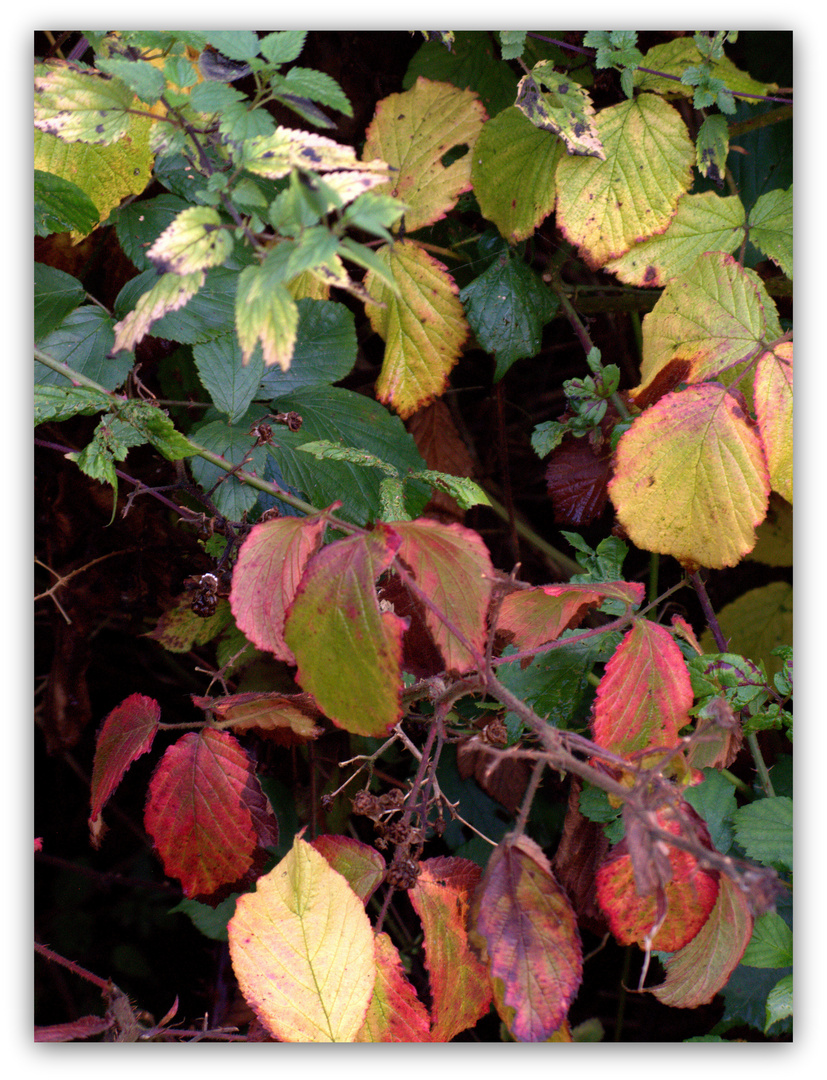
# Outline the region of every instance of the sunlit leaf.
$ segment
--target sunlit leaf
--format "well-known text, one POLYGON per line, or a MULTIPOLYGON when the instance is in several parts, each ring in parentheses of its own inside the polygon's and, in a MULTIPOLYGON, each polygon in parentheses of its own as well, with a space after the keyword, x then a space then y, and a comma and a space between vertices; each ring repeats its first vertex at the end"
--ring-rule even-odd
POLYGON ((778 265, 791 281, 793 277, 793 190, 791 186, 788 190, 774 189, 760 196, 751 210, 749 220, 749 238, 752 243, 778 265))
POLYGON ((53 63, 48 74, 35 76, 35 127, 49 134, 55 135, 67 142, 106 144, 115 142, 126 134, 133 120, 129 112, 134 100, 133 91, 117 78, 113 78, 66 63, 53 63))
POLYGON ((792 342, 782 342, 771 351, 763 354, 758 362, 755 377, 754 399, 759 429, 767 458, 771 487, 789 503, 793 504, 793 347, 792 342))
POLYGON ((362 903, 339 873, 332 869, 324 857, 298 837, 290 851, 274 869, 258 880, 255 892, 240 896, 228 928, 231 961, 242 993, 265 1027, 282 1042, 354 1042, 366 1016, 376 977, 373 933, 362 903))
POLYGON ((249 172, 274 179, 286 176, 294 167, 316 172, 338 171, 351 169, 361 172, 387 173, 387 167, 384 161, 359 161, 352 147, 340 145, 333 140, 310 132, 279 127, 273 135, 249 139, 244 146, 243 165, 249 172))
POLYGON ((257 343, 261 342, 265 364, 269 366, 278 364, 284 372, 289 368, 295 345, 299 318, 296 304, 282 282, 272 280, 264 266, 247 266, 239 276, 235 307, 238 338, 242 348, 242 363, 248 362, 257 343))
POLYGON ((396 1042, 415 1043, 431 1041, 429 1013, 418 997, 414 988, 406 976, 398 950, 386 933, 377 933, 375 939, 376 979, 373 994, 364 1023, 354 1041, 359 1042, 396 1042))
POLYGON ((180 212, 172 223, 158 238, 147 253, 147 257, 161 273, 170 272, 183 275, 223 264, 232 251, 233 243, 231 234, 222 224, 218 213, 213 207, 193 206, 180 212))
POLYGON ((544 60, 534 65, 529 74, 523 76, 518 85, 516 105, 535 126, 552 132, 561 138, 570 154, 597 158, 604 161, 606 156, 594 123, 594 108, 589 93, 568 75, 554 70, 553 62, 544 60))
POLYGON ((640 416, 618 442, 615 475, 608 488, 619 519, 633 543, 644 550, 670 554, 682 562, 715 568, 735 565, 755 545, 755 529, 766 514, 769 490, 767 466, 760 440, 736 398, 720 384, 691 385, 685 391, 668 394, 640 416))

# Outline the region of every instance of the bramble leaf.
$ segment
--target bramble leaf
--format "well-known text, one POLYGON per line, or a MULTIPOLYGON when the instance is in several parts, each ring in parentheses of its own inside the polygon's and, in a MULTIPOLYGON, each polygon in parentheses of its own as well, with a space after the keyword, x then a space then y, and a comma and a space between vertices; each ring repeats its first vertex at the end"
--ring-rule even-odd
POLYGON ((365 285, 373 302, 367 308, 372 327, 385 341, 385 354, 382 369, 376 384, 376 398, 395 409, 403 420, 443 393, 450 372, 459 358, 461 348, 468 334, 468 328, 458 294, 458 287, 442 263, 410 241, 397 241, 392 248, 385 246, 376 253, 397 283, 398 296, 372 270, 367 276, 365 285))
POLYGON ((254 728, 267 732, 274 742, 281 745, 297 745, 318 737, 324 731, 314 723, 322 717, 309 694, 288 694, 273 692, 246 692, 215 698, 192 695, 193 704, 214 714, 217 728, 232 728, 238 732, 254 728))
POLYGON ((386 189, 406 205, 405 230, 411 232, 440 220, 454 207, 460 194, 471 188, 471 152, 486 117, 484 108, 473 92, 419 77, 412 89, 399 94, 393 94, 378 103, 373 121, 369 125, 363 154, 365 158, 382 158, 394 171, 386 189), (454 148, 465 149, 463 155, 446 166, 443 160, 454 148))
POLYGON ((333 869, 342 875, 362 902, 365 905, 385 877, 385 861, 376 849, 349 836, 324 834, 315 838, 310 845, 323 855, 333 869))
POLYGON ((295 168, 316 172, 332 172, 348 170, 365 173, 388 173, 385 161, 358 161, 354 148, 341 145, 326 137, 309 132, 278 127, 273 135, 250 139, 244 143, 242 155, 238 163, 251 173, 275 179, 286 176, 295 168))
POLYGON ((67 63, 52 63, 48 74, 35 76, 35 128, 69 142, 81 142, 101 145, 114 143, 125 135, 134 121, 129 111, 134 101, 133 91, 119 80, 67 63))
POLYGON ((718 383, 689 386, 685 391, 668 394, 640 416, 618 442, 615 474, 608 489, 619 519, 632 542, 644 550, 670 554, 683 563, 718 568, 734 565, 755 546, 755 529, 766 515, 769 491, 767 465, 759 437, 735 397, 718 383))
POLYGON ((193 206, 180 212, 175 219, 158 238, 147 253, 147 257, 161 273, 173 273, 184 275, 223 264, 232 252, 233 244, 231 233, 222 224, 218 213, 213 207, 193 206))
POLYGON ((133 311, 115 325, 115 341, 112 352, 116 352, 122 349, 132 351, 137 343, 147 335, 152 324, 166 314, 180 309, 195 295, 205 282, 205 272, 201 270, 183 276, 175 273, 165 273, 149 291, 143 294, 133 311))
POLYGON ((257 343, 261 342, 265 365, 270 366, 278 364, 284 372, 289 368, 296 341, 299 316, 296 304, 283 283, 272 278, 265 266, 247 266, 239 275, 235 306, 237 334, 242 348, 242 363, 248 363, 257 343))
POLYGON ((789 279, 793 280, 793 191, 791 186, 788 190, 774 189, 761 195, 751 210, 749 218, 749 240, 781 268, 789 279))
POLYGON ((375 983, 374 937, 362 903, 343 878, 312 845, 297 837, 289 853, 267 874, 258 879, 256 891, 239 897, 228 930, 231 961, 244 997, 268 1030, 282 1042, 354 1042, 364 1021, 375 983))
POLYGON ((789 503, 793 504, 793 347, 792 342, 781 342, 771 351, 766 352, 759 358, 755 375, 754 398, 759 430, 767 459, 771 486, 789 503))
POLYGON ((594 123, 594 108, 589 93, 568 75, 556 72, 551 61, 543 60, 534 65, 530 73, 524 76, 518 84, 516 106, 535 126, 552 132, 560 137, 570 154, 605 160, 606 156, 594 123))
POLYGON ((602 110, 595 118, 597 132, 606 154, 606 160, 569 156, 562 158, 557 169, 557 221, 565 237, 579 248, 581 257, 594 270, 625 254, 634 244, 664 231, 675 214, 680 198, 691 184, 694 148, 680 114, 662 98, 642 93, 633 99, 602 110))
POLYGON ((491 857, 473 903, 471 918, 473 939, 485 954, 497 1010, 516 1040, 523 1042, 545 1042, 563 1023, 582 980, 582 951, 576 917, 564 890, 560 887, 541 848, 527 837, 510 835, 505 838, 491 857))
POLYGON ((791 871, 793 867, 793 800, 786 796, 775 796, 755 801, 739 808, 733 815, 736 839, 748 856, 766 865, 778 866, 791 871))
POLYGON ((354 1042, 394 1042, 417 1043, 431 1041, 429 1013, 418 997, 414 988, 406 976, 398 951, 386 933, 377 933, 374 939, 374 956, 376 967, 376 979, 370 1004, 362 1027, 355 1038, 354 1042))

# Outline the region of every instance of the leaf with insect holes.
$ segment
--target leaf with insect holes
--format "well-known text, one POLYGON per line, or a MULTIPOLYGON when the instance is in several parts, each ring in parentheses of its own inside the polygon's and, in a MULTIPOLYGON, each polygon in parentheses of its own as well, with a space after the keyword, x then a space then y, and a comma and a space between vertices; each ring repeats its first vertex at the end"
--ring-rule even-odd
POLYGON ((717 568, 733 566, 756 545, 755 529, 766 516, 770 484, 766 459, 760 438, 738 398, 719 383, 705 383, 666 395, 636 419, 617 444, 615 474, 608 487, 619 521, 634 544, 643 550, 672 555, 684 564, 717 568))
POLYGON ((367 307, 371 325, 384 341, 386 346, 382 369, 376 384, 376 397, 405 419, 445 391, 449 374, 459 359, 461 348, 468 335, 468 327, 456 284, 442 263, 410 241, 397 241, 392 248, 384 245, 376 254, 376 258, 387 267, 398 288, 395 293, 374 270, 368 273, 364 283, 372 301, 367 307))
POLYGON ((761 356, 756 369, 754 395, 758 426, 766 454, 771 487, 792 505, 793 501, 793 342, 783 342, 761 356))
MULTIPOLYGON (((663 920, 652 942, 652 949, 673 953, 688 944, 706 923, 716 903, 719 887, 718 874, 701 868, 694 855, 648 835, 644 821, 638 829, 632 837, 627 824, 627 836, 613 850, 596 874, 596 895, 614 936, 621 945, 643 944, 662 916, 663 920), (640 895, 637 868, 643 866, 650 886, 644 895, 640 895)), ((661 810, 652 815, 656 824, 677 836, 683 834, 680 815, 661 810)), ((702 821, 687 803, 683 803, 679 811, 693 822, 693 836, 710 847, 709 835, 702 821)))
POLYGON ((150 290, 142 295, 133 311, 115 325, 115 342, 112 349, 113 353, 123 349, 132 351, 137 343, 147 335, 152 324, 167 314, 183 307, 199 290, 206 280, 204 271, 200 270, 183 276, 175 273, 165 273, 150 290))
POLYGON ((694 938, 685 946, 664 960, 666 976, 664 982, 650 990, 661 1003, 676 1008, 696 1008, 712 1001, 715 995, 724 987, 743 956, 752 935, 753 921, 744 892, 728 877, 721 875, 717 900, 707 920, 694 938))
POLYGON ((180 878, 186 897, 211 896, 231 886, 244 887, 260 868, 264 847, 277 843, 277 824, 271 809, 261 791, 249 758, 235 738, 224 732, 204 728, 200 733, 187 733, 166 751, 151 780, 145 814, 145 826, 161 856, 167 875, 180 878))
POLYGON ((239 897, 228 928, 231 961, 241 992, 262 1023, 281 1042, 354 1042, 365 1020, 375 983, 374 937, 364 906, 343 877, 331 867, 323 856, 297 836, 290 851, 269 873, 259 878, 255 891, 239 897))
POLYGON ((418 1043, 431 1041, 430 1028, 430 1016, 407 977, 398 950, 387 934, 379 932, 374 937, 374 956, 376 967, 376 979, 370 1004, 363 1024, 353 1041, 361 1043, 394 1042, 418 1043))
POLYGON ((242 545, 234 568, 230 598, 230 604, 237 626, 258 649, 271 652, 280 660, 292 664, 296 661, 284 638, 283 632, 286 612, 294 597, 309 559, 320 547, 325 525, 323 518, 299 518, 289 517, 261 523, 254 526, 242 545))
POLYGON ((597 136, 606 154, 605 161, 592 157, 566 156, 557 167, 557 223, 566 239, 577 246, 581 256, 592 269, 598 269, 611 259, 621 257, 636 243, 665 231, 675 213, 680 199, 690 186, 695 155, 693 144, 679 112, 658 95, 642 94, 634 98, 604 109, 594 118, 597 136))
POLYGON ((420 872, 416 884, 408 890, 409 898, 422 923, 424 934, 425 964, 430 977, 432 1023, 431 1038, 432 1042, 449 1042, 460 1032, 474 1025, 489 1010, 491 991, 485 968, 472 950, 469 942, 467 926, 470 903, 481 874, 479 867, 468 860, 456 857, 438 857, 419 862, 420 872))
POLYGON ((425 604, 424 619, 443 657, 446 670, 466 671, 475 664, 474 657, 437 613, 444 615, 461 633, 478 654, 483 650, 487 631, 486 616, 494 573, 487 548, 478 534, 456 523, 446 525, 430 519, 421 518, 414 521, 393 523, 391 527, 402 542, 397 554, 416 584, 435 606, 435 611, 425 604))
POLYGON ((184 275, 223 264, 232 252, 233 242, 231 232, 222 225, 219 214, 214 208, 205 206, 191 206, 181 212, 153 244, 147 253, 147 257, 160 273, 172 273, 184 275))
POLYGON ((538 845, 527 837, 511 834, 504 839, 489 860, 483 880, 476 893, 471 915, 472 937, 486 957, 489 974, 494 987, 494 1001, 499 1014, 516 1040, 523 1042, 545 1042, 563 1023, 582 980, 582 951, 576 917, 565 892, 557 882, 546 857, 538 845))
POLYGON ((392 612, 380 610, 375 581, 390 565, 401 539, 381 523, 370 533, 335 541, 310 557, 283 626, 285 642, 296 658, 298 684, 315 698, 323 712, 340 727, 355 734, 380 737, 401 718, 400 688, 403 621, 392 612))
POLYGON ((93 844, 99 843, 103 826, 101 815, 104 806, 122 779, 131 763, 151 748, 160 720, 160 707, 154 699, 133 693, 108 714, 97 736, 91 784, 91 807, 89 821, 93 844))
POLYGON ((212 712, 219 728, 230 727, 237 731, 244 731, 254 728, 267 733, 269 738, 278 745, 295 746, 317 738, 324 730, 315 724, 322 716, 309 694, 288 694, 273 692, 246 692, 215 698, 192 695, 193 704, 197 707, 212 712))
POLYGON ((666 629, 646 619, 637 618, 607 665, 596 694, 592 724, 595 743, 621 756, 628 756, 651 747, 674 746, 678 740, 678 731, 689 721, 688 712, 694 700, 688 670, 679 647, 666 629))
POLYGON ((378 103, 374 118, 368 128, 364 151, 365 158, 379 157, 395 170, 386 188, 405 205, 405 229, 411 232, 441 220, 455 206, 460 194, 470 189, 472 150, 486 117, 485 109, 472 91, 419 77, 411 90, 388 96, 378 103), (446 167, 443 159, 454 151, 464 151, 446 167))

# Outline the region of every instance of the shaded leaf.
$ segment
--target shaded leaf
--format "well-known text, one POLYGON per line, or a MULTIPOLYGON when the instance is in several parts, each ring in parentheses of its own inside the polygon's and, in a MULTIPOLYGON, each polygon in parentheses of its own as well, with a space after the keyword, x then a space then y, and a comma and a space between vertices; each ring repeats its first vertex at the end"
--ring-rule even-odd
POLYGON ((70 232, 84 236, 92 231, 99 219, 98 209, 83 189, 71 181, 35 168, 34 205, 34 230, 36 236, 41 237, 55 233, 70 232))
POLYGON ((287 694, 275 692, 245 692, 217 698, 193 696, 193 703, 199 708, 211 711, 221 727, 231 727, 239 732, 253 728, 277 736, 275 741, 283 745, 297 745, 318 737, 323 731, 315 722, 321 719, 321 714, 310 696, 306 694, 287 694))
POLYGON ((167 313, 180 309, 198 292, 205 282, 205 272, 200 270, 183 276, 173 273, 163 274, 148 292, 143 295, 132 312, 115 325, 115 342, 112 351, 116 352, 122 349, 132 351, 137 343, 147 335, 151 325, 167 313))
POLYGON ((282 1042, 353 1042, 364 1021, 375 983, 374 938, 364 907, 340 874, 333 870, 323 856, 297 836, 289 853, 266 875, 259 878, 255 892, 240 896, 228 928, 231 962, 244 997, 268 1030, 282 1042))
POLYGON ((582 950, 575 916, 565 892, 560 888, 540 847, 526 836, 516 837, 512 835, 505 838, 491 857, 483 879, 476 893, 471 916, 475 942, 479 942, 486 955, 497 1010, 516 1040, 523 1042, 545 1042, 563 1023, 582 980, 582 950))
MULTIPOLYGON (((566 435, 552 451, 545 473, 545 478, 548 492, 553 502, 555 522, 560 524, 580 526, 592 523, 603 513, 608 501, 608 485, 612 472, 612 457, 610 444, 605 440, 599 448, 592 447, 590 439, 566 435)), ((609 423, 604 420, 604 426, 609 427, 609 423)))
MULTIPOLYGON (((731 603, 724 606, 718 614, 719 625, 732 650, 757 662, 762 662, 770 676, 781 670, 783 662, 780 656, 772 656, 772 650, 781 645, 789 644, 793 637, 793 586, 786 581, 775 581, 743 593, 731 603)), ((708 651, 714 651, 715 647, 711 633, 707 629, 701 637, 701 644, 708 651)))
POLYGON ((749 220, 749 237, 751 242, 780 267, 780 268, 791 281, 793 277, 793 191, 791 186, 788 190, 774 189, 760 196, 751 210, 749 220))
POLYGON ((736 840, 748 856, 766 865, 779 866, 787 870, 793 870, 793 800, 786 796, 774 796, 761 799, 741 807, 733 815, 736 840))

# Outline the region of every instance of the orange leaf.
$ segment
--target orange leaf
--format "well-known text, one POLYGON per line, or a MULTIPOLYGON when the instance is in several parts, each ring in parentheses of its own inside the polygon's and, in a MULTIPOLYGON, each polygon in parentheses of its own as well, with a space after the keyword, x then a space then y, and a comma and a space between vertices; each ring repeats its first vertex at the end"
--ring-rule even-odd
POLYGON ((230 603, 238 627, 257 648, 274 653, 279 660, 292 664, 296 661, 282 637, 286 610, 292 601, 308 560, 319 547, 326 523, 321 518, 305 519, 286 517, 255 525, 242 545, 233 573, 230 603))
POLYGON ((722 876, 715 906, 703 927, 688 944, 665 960, 666 976, 664 983, 651 989, 653 994, 665 1005, 680 1008, 694 1008, 712 1001, 715 995, 724 987, 743 956, 752 934, 754 922, 744 892, 727 877, 722 876))
POLYGON ((755 405, 759 429, 767 457, 771 487, 792 505, 793 499, 793 347, 791 342, 782 342, 771 352, 764 353, 758 362, 755 378, 755 405))
POLYGON ((133 694, 120 703, 106 718, 97 737, 91 784, 91 808, 89 822, 93 845, 98 846, 102 832, 101 812, 132 762, 150 749, 160 721, 160 707, 154 699, 137 694, 133 694))
POLYGON ((636 619, 607 665, 597 691, 592 724, 594 738, 598 745, 625 757, 650 747, 673 746, 678 742, 678 730, 688 722, 688 711, 694 700, 688 671, 680 649, 666 629, 645 619, 636 619))
POLYGON ((145 814, 145 825, 161 856, 166 874, 180 878, 187 897, 212 895, 223 887, 243 882, 254 872, 257 846, 276 842, 275 818, 259 787, 246 753, 230 734, 205 728, 201 733, 188 733, 166 751, 151 780, 145 814))
POLYGON ((376 980, 372 997, 364 1023, 354 1041, 359 1042, 430 1042, 430 1016, 405 975, 397 949, 385 933, 377 933, 375 937, 376 980))
POLYGON ((354 1042, 365 1019, 375 984, 374 937, 364 907, 341 874, 332 869, 324 857, 297 836, 291 850, 273 870, 259 879, 255 892, 240 896, 228 928, 231 961, 242 993, 263 1024, 282 1042, 354 1042))
POLYGON ((309 694, 286 694, 271 692, 248 692, 216 698, 192 696, 193 703, 199 708, 211 711, 222 726, 228 726, 238 730, 256 728, 276 737, 275 741, 285 745, 296 745, 318 737, 323 730, 313 722, 321 718, 321 713, 309 694))
POLYGON ((474 940, 484 942, 497 1010, 515 1038, 523 1042, 546 1041, 563 1023, 582 980, 582 951, 576 918, 565 892, 557 883, 547 859, 538 845, 525 836, 505 838, 491 857, 472 909, 472 924, 476 929, 474 940))
POLYGON ((508 641, 517 645, 521 649, 532 649, 557 639, 564 630, 578 626, 588 610, 609 597, 635 604, 643 599, 643 587, 637 583, 618 582, 596 585, 579 584, 540 586, 511 593, 503 599, 497 629, 509 635, 508 641))
POLYGON ((488 1009, 492 996, 485 969, 471 949, 468 939, 467 923, 470 900, 481 875, 479 867, 467 860, 456 857, 441 857, 420 862, 420 874, 414 887, 408 890, 408 895, 423 925, 426 965, 430 976, 433 1022, 430 1040, 437 1042, 449 1042, 460 1032, 474 1025, 488 1009))

